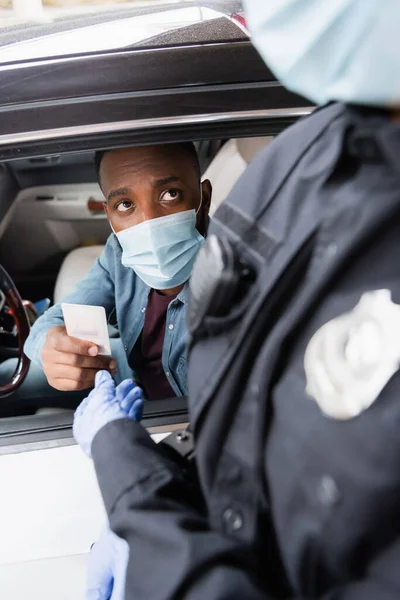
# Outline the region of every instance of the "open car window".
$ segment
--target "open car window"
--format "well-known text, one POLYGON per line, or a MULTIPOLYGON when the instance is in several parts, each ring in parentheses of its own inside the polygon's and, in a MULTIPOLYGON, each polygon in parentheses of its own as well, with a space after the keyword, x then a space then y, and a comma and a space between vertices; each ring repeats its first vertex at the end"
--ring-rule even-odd
MULTIPOLYGON (((33 304, 39 312, 62 300, 85 275, 101 252, 111 231, 102 204, 104 199, 98 184, 94 164, 94 151, 9 160, 3 163, 3 179, 0 178, 0 197, 6 200, 0 225, 0 253, 3 265, 10 275, 23 299, 33 304)), ((84 395, 84 391, 72 401, 64 399, 63 393, 48 389, 43 397, 39 383, 30 388, 26 381, 18 392, 0 401, 0 446, 32 442, 71 439, 72 412, 84 395)), ((203 178, 210 180, 214 189, 210 215, 216 211, 256 153, 273 142, 273 135, 240 138, 204 139, 196 143, 203 178)), ((151 427, 174 425, 187 420, 187 400, 181 398, 147 404, 145 412, 145 422, 151 427)), ((0 339, 0 385, 10 374, 18 352, 18 346, 12 315, 6 313, 3 317, 0 339)), ((110 326, 110 337, 119 338, 118 330, 110 326)), ((30 369, 39 369, 35 364, 30 369)))

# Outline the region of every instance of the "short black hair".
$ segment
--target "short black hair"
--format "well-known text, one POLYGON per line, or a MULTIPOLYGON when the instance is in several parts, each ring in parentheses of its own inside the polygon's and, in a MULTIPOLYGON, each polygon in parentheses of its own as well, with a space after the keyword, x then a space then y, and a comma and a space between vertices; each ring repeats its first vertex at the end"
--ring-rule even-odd
MULTIPOLYGON (((200 181, 201 176, 201 172, 198 154, 195 146, 193 142, 178 142, 170 145, 181 148, 191 158, 197 173, 200 181)), ((107 152, 112 151, 112 149, 107 150, 100 150, 96 151, 94 159, 96 172, 98 181, 100 184, 100 169, 102 160, 104 156, 107 152)))

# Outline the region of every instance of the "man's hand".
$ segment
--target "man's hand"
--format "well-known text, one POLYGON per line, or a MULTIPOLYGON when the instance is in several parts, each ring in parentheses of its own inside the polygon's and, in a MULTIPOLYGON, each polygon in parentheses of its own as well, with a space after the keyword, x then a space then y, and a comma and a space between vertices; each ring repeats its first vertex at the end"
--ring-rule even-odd
POLYGON ((129 556, 129 547, 126 541, 120 538, 107 527, 102 533, 99 539, 92 547, 88 558, 88 562, 86 600, 123 600, 125 597, 125 588, 126 572, 129 556))
POLYGON ((115 375, 117 366, 116 361, 111 356, 98 356, 98 347, 91 342, 79 340, 68 336, 65 326, 57 326, 48 331, 41 355, 44 372, 50 385, 59 391, 72 391, 81 390, 93 387, 96 373, 100 370, 107 370, 115 375))
POLYGON ((90 393, 88 397, 84 399, 75 412, 73 428, 73 432, 75 439, 87 456, 91 458, 91 447, 93 439, 98 431, 110 421, 128 417, 134 420, 140 421, 143 409, 142 390, 131 380, 124 380, 117 388, 110 374, 106 371, 102 371, 96 374, 95 387, 90 393))

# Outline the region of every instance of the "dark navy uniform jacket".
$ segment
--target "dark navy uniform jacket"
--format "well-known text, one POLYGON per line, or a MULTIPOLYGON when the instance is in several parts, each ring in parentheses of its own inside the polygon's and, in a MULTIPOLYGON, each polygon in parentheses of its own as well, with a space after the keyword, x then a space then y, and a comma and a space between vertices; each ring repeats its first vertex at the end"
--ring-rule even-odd
MULTIPOLYGON (((249 599, 394 600, 400 598, 400 379, 396 356, 393 370, 367 406, 363 406, 363 385, 371 379, 370 393, 378 375, 386 370, 387 348, 379 323, 366 328, 367 357, 357 373, 357 361, 347 342, 353 338, 352 325, 335 341, 335 328, 322 340, 317 362, 328 376, 326 390, 339 398, 343 386, 352 385, 356 410, 352 416, 339 418, 325 413, 319 400, 309 393, 304 357, 314 335, 333 319, 350 314, 365 294, 387 289, 393 305, 400 304, 400 128, 382 111, 331 104, 289 128, 255 159, 214 218, 210 233, 227 236, 257 269, 257 280, 248 293, 221 322, 215 335, 197 342, 189 355, 190 416, 195 437, 199 487, 169 452, 154 443, 141 425, 126 419, 109 423, 95 436, 92 453, 112 529, 131 545, 126 597, 130 600, 196 600, 249 599), (348 363, 356 364, 353 381, 349 380, 348 363)), ((395 355, 400 343, 397 321, 382 309, 379 315, 395 355)))

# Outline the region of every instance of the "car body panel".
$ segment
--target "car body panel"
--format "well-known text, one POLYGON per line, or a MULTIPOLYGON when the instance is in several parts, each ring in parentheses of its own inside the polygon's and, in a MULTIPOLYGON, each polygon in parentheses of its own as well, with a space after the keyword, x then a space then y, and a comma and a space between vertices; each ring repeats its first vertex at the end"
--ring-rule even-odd
POLYGON ((0 456, 0 478, 8 484, 2 488, 0 499, 0 526, 2 533, 0 548, 0 589, 3 596, 14 600, 52 598, 84 598, 85 565, 91 544, 96 540, 105 522, 105 514, 92 463, 76 445, 65 446, 0 456))
POLYGON ((0 496, 0 526, 2 533, 2 542, 0 546, 0 565, 78 554, 87 553, 99 533, 99 528, 105 517, 93 469, 93 464, 75 444, 64 447, 59 447, 0 456, 0 480, 9 482, 0 496), (18 515, 18 521, 11 520, 9 515, 18 515))
MULTIPOLYGON (((270 110, 300 109, 311 106, 306 100, 285 90, 266 66, 246 36, 241 25, 222 13, 208 8, 198 9, 193 8, 200 16, 194 24, 165 31, 128 48, 27 60, 0 64, 0 159, 5 159, 63 151, 86 149, 103 141, 99 132, 109 132, 113 123, 119 126, 114 128, 126 134, 139 132, 149 127, 158 128, 160 137, 171 125, 188 124, 224 121, 266 119, 270 110), (47 147, 43 140, 60 140, 58 145, 51 142, 47 147), (35 149, 30 141, 34 138, 40 142, 35 149)), ((159 22, 168 15, 177 14, 176 5, 170 4, 171 10, 154 8, 149 15, 138 15, 142 26, 146 19, 159 22)), ((3 46, 4 56, 14 48, 23 48, 25 43, 36 47, 51 34, 33 40, 3 46)), ((123 21, 119 20, 101 26, 114 28, 113 38, 123 21)), ((85 27, 79 27, 76 32, 82 37, 85 27)), ((73 30, 59 35, 74 35, 73 30)), ((189 8, 182 8, 186 16, 189 8)), ((120 138, 113 143, 122 144, 120 138)))
POLYGON ((0 565, 0 589, 3 597, 12 600, 83 600, 84 596, 87 562, 87 554, 82 554, 30 561, 22 563, 0 565))
MULTIPOLYGON (((70 432, 65 446, 48 447, 39 443, 36 450, 26 451, 17 446, 14 451, 0 456, 0 480, 8 484, 3 485, 0 497, 0 528, 1 532, 0 557, 0 588, 2 598, 13 600, 77 600, 84 597, 87 555, 106 523, 106 515, 95 475, 93 464, 73 442, 70 432)), ((160 441, 167 433, 152 434, 156 442, 160 441)))
POLYGON ((3 46, 0 55, 0 63, 6 63, 52 57, 120 49, 134 45, 144 45, 146 40, 160 34, 204 21, 208 22, 221 16, 218 12, 208 8, 191 6, 161 11, 155 10, 146 14, 124 17, 121 13, 120 18, 71 28, 61 32, 59 31, 24 41, 20 41, 3 46))
POLYGON ((188 122, 209 118, 218 119, 230 114, 234 121, 240 112, 247 118, 268 116, 267 110, 306 107, 310 104, 287 91, 272 78, 249 42, 237 42, 155 50, 135 51, 74 59, 65 59, 20 65, 11 71, 0 67, 0 88, 3 92, 0 107, 0 151, 13 148, 21 153, 21 135, 55 129, 59 140, 72 135, 63 128, 74 128, 74 150, 85 149, 87 142, 87 131, 81 137, 77 128, 124 122, 131 123, 127 130, 142 129, 149 120, 155 128, 158 120, 167 126, 169 120, 186 118, 188 122), (164 75, 160 75, 159 62, 169 65, 164 75), (33 79, 36 83, 34 90, 30 90, 33 79), (84 138, 83 146, 78 137, 84 138))
POLYGON ((33 59, 100 51, 105 49, 116 50, 129 46, 148 47, 156 45, 177 45, 186 41, 190 30, 190 39, 197 42, 206 41, 221 41, 221 36, 226 36, 224 29, 212 27, 212 22, 219 18, 226 18, 242 11, 242 3, 238 0, 216 0, 197 2, 193 0, 149 0, 146 5, 143 1, 139 4, 133 3, 118 6, 111 3, 107 6, 82 6, 82 14, 77 13, 78 6, 71 3, 70 10, 58 11, 50 10, 27 20, 19 19, 15 22, 9 21, 11 27, 7 27, 7 21, 2 22, 3 27, 0 31, 1 62, 13 62, 33 59), (195 26, 207 22, 207 36, 202 38, 195 26))

